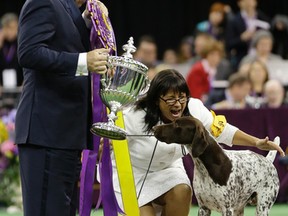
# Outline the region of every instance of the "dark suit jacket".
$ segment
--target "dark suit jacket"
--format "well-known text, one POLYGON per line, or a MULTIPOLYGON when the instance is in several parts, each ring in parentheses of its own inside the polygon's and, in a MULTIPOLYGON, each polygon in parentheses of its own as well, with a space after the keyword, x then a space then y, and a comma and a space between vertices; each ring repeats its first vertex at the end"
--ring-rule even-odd
POLYGON ((84 21, 79 10, 73 0, 27 0, 22 9, 19 19, 19 27, 18 46, 19 62, 24 70, 24 86, 20 101, 16 118, 16 144, 28 143, 55 148, 68 149, 82 149, 93 146, 91 140, 92 136, 89 130, 91 125, 91 87, 90 76, 75 76, 79 53, 88 51, 90 47, 89 42, 89 35, 84 21))
MULTIPOLYGON (((249 48, 250 42, 245 42, 240 39, 240 35, 247 29, 246 24, 240 12, 238 12, 234 17, 232 20, 228 21, 227 25, 226 34, 226 46, 228 50, 228 54, 230 55, 232 50, 233 50, 233 54, 235 58, 236 59, 233 59, 235 65, 238 66, 238 65, 241 60, 247 53, 249 48)), ((264 14, 260 11, 257 11, 257 19, 270 23, 270 19, 264 14)))

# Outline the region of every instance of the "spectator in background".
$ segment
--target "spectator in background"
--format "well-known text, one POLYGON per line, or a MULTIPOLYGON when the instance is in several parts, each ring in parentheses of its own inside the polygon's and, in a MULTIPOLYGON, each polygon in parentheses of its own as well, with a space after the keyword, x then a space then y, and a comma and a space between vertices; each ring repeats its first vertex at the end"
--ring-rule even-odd
POLYGON ((207 33, 213 37, 217 40, 224 41, 225 30, 226 24, 226 11, 231 14, 231 8, 229 11, 229 6, 224 4, 220 2, 214 2, 210 7, 208 16, 208 20, 203 21, 198 23, 196 26, 196 31, 199 32, 203 32, 207 33))
POLYGON ((273 36, 270 31, 266 30, 258 30, 254 35, 251 42, 251 46, 255 49, 247 55, 241 60, 240 65, 244 64, 245 63, 250 63, 258 59, 259 60, 263 62, 264 64, 268 65, 276 61, 280 61, 282 60, 281 56, 272 53, 273 43, 273 36))
POLYGON ((192 63, 195 63, 200 60, 201 60, 202 56, 201 55, 202 52, 205 48, 207 44, 214 40, 212 36, 207 33, 200 32, 196 34, 194 42, 194 51, 193 49, 194 55, 194 59, 193 57, 194 62, 192 63))
POLYGON ((270 19, 263 13, 257 9, 257 0, 237 0, 240 11, 227 23, 226 36, 226 42, 227 52, 233 67, 236 71, 240 62, 243 57, 248 54, 249 49, 251 40, 255 33, 259 29, 269 29, 270 25, 270 19))
POLYGON ((178 48, 178 63, 182 64, 183 63, 192 63, 193 55, 193 44, 194 40, 192 36, 186 36, 188 37, 184 37, 181 41, 178 48))
POLYGON ((189 70, 194 62, 193 53, 193 46, 194 38, 191 36, 187 36, 183 38, 181 40, 177 50, 177 64, 174 64, 172 68, 173 68, 178 71, 185 77, 186 77, 189 70))
MULTIPOLYGON (((211 43, 211 41, 215 40, 212 36, 206 33, 202 33, 200 32, 195 36, 194 47, 194 52, 193 63, 191 64, 195 64, 198 61, 202 59, 202 54, 201 54, 207 45, 207 44, 211 43)), ((215 80, 227 80, 229 77, 233 72, 230 62, 223 56, 223 58, 221 58, 220 62, 217 67, 217 73, 215 76, 215 80)))
POLYGON ((288 59, 288 16, 279 14, 273 18, 271 25, 271 31, 274 37, 274 40, 273 53, 280 55, 283 59, 288 59))
POLYGON ((156 41, 155 40, 152 36, 148 35, 144 35, 139 39, 137 49, 134 55, 134 58, 144 64, 149 68, 154 67, 158 64, 158 60, 157 58, 158 54, 156 41))
POLYGON ((252 62, 248 71, 248 77, 251 83, 252 87, 248 97, 246 98, 247 102, 251 107, 255 108, 259 108, 263 105, 265 101, 264 94, 264 88, 265 84, 269 79, 269 75, 268 70, 266 66, 262 61, 258 60, 257 60, 253 62, 252 62))
POLYGON ((219 102, 212 104, 211 108, 214 109, 243 109, 249 107, 249 106, 246 102, 246 98, 249 94, 251 89, 251 85, 250 81, 247 76, 244 75, 239 73, 236 73, 230 76, 228 86, 223 96, 224 96, 220 102, 217 98, 214 99, 219 101, 219 102))
POLYGON ((21 86, 23 81, 23 72, 18 62, 17 51, 17 46, 18 24, 18 16, 13 13, 7 13, 2 16, 1 21, 1 25, 2 27, 0 31, 0 85, 5 85, 8 87, 12 87, 21 86))
POLYGON ((204 103, 206 102, 209 92, 210 94, 211 84, 215 77, 217 71, 217 67, 221 60, 224 54, 224 48, 223 43, 212 39, 205 46, 201 53, 202 60, 197 62, 193 65, 186 78, 190 93, 192 97, 200 99, 204 103))
POLYGON ((284 87, 279 80, 271 79, 266 82, 264 88, 264 92, 265 102, 262 106, 262 107, 273 108, 277 108, 285 106, 287 106, 287 104, 285 102, 285 91, 284 87))
POLYGON ((244 63, 240 65, 239 64, 238 72, 244 75, 248 76, 248 73, 251 66, 251 62, 246 62, 248 63, 244 63))
POLYGON ((163 54, 163 56, 162 63, 170 65, 174 65, 178 63, 178 60, 176 51, 173 49, 169 48, 165 50, 163 54))

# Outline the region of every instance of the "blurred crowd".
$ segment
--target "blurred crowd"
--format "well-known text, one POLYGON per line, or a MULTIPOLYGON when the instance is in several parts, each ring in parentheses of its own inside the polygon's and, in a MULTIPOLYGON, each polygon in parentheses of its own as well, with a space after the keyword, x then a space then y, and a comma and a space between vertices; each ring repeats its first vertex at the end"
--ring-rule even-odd
MULTIPOLYGON (((191 96, 201 99, 208 108, 223 109, 262 108, 262 107, 275 108, 286 106, 288 100, 286 93, 288 86, 288 15, 278 14, 271 18, 257 8, 257 0, 237 0, 239 11, 234 13, 230 6, 221 2, 214 2, 207 13, 207 19, 197 23, 194 30, 191 34, 179 39, 179 44, 177 48, 167 47, 162 56, 159 56, 156 42, 153 35, 144 35, 137 40, 137 51, 133 57, 149 67, 148 75, 151 80, 160 69, 173 68, 181 72, 186 79, 190 89, 191 96)), ((18 17, 15 13, 5 13, 0 20, 0 106, 14 106, 23 81, 22 70, 17 61, 17 39, 18 17)))
POLYGON ((16 99, 19 95, 19 89, 17 89, 21 87, 23 80, 23 74, 22 69, 18 63, 17 52, 17 44, 18 22, 18 15, 14 13, 6 13, 1 17, 0 22, 0 27, 1 25, 0 32, 0 107, 9 108, 14 108, 16 99))
POLYGON ((190 89, 191 96, 197 98, 201 99, 208 108, 221 109, 266 108, 275 108, 287 106, 286 88, 288 87, 288 17, 287 15, 278 14, 271 18, 257 8, 257 0, 238 0, 239 12, 233 12, 230 6, 219 1, 212 4, 207 12, 207 20, 200 21, 196 26, 194 32, 180 39, 178 49, 168 47, 164 52, 162 56, 158 59, 157 44, 153 35, 143 35, 138 41, 135 58, 148 66, 149 70, 148 75, 151 80, 158 71, 168 68, 173 68, 181 72, 186 79, 190 89))

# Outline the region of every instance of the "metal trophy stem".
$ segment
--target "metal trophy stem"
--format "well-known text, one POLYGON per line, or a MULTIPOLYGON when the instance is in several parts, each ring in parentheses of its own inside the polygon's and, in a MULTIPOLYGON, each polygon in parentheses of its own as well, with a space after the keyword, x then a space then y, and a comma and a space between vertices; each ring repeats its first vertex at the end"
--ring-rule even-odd
POLYGON ((131 36, 127 43, 122 47, 125 52, 122 56, 108 56, 108 62, 109 72, 104 75, 101 80, 100 95, 103 102, 109 109, 110 113, 108 116, 108 122, 98 122, 93 124, 90 130, 93 134, 111 139, 120 140, 126 139, 127 134, 125 130, 115 125, 115 121, 117 118, 117 112, 130 105, 134 103, 138 98, 140 93, 148 82, 147 72, 148 68, 143 64, 137 61, 133 60, 133 56, 132 53, 136 51, 136 47, 134 46, 134 42, 131 36))

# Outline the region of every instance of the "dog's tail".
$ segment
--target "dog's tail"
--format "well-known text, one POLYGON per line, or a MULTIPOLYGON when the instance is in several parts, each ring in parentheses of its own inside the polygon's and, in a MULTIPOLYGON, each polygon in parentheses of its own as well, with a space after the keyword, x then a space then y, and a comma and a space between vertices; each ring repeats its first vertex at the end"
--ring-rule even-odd
MULTIPOLYGON (((277 152, 277 150, 273 150, 269 151, 269 152, 266 157, 272 164, 275 159, 277 152)), ((273 142, 277 144, 278 145, 280 145, 280 138, 281 137, 277 136, 275 137, 273 142)))

